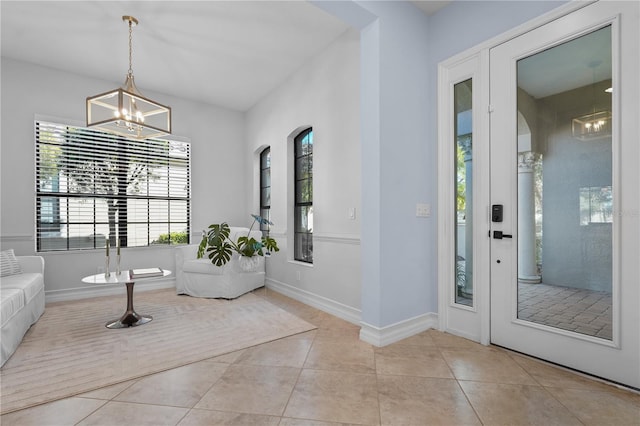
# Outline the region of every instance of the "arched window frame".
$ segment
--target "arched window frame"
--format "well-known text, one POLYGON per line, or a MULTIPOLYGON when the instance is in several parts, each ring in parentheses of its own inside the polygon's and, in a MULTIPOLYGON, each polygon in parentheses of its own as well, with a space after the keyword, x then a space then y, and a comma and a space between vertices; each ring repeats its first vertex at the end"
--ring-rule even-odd
POLYGON ((261 151, 260 156, 260 216, 267 220, 260 223, 260 229, 265 233, 269 231, 270 212, 271 204, 271 152, 270 147, 267 147, 261 151))
POLYGON ((313 129, 309 127, 298 134, 294 139, 294 243, 294 260, 312 264, 313 262, 313 129))

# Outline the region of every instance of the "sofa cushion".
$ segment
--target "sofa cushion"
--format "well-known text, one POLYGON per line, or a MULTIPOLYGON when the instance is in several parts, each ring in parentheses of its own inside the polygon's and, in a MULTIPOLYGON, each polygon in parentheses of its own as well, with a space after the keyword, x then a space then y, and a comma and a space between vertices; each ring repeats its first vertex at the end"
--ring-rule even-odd
POLYGON ((23 273, 21 274, 4 277, 1 282, 1 289, 16 289, 24 292, 25 304, 30 302, 41 290, 43 287, 43 276, 39 273, 23 273))
POLYGON ((225 266, 219 267, 212 264, 210 259, 206 258, 199 259, 185 260, 183 264, 183 271, 186 272, 206 274, 215 275, 223 275, 225 271, 226 267, 225 266))
POLYGON ((3 277, 18 274, 22 272, 20 265, 17 260, 14 253, 13 248, 8 250, 0 251, 0 277, 3 277))
POLYGON ((23 293, 20 289, 6 288, 2 288, 0 291, 0 326, 4 327, 5 324, 25 306, 23 293))

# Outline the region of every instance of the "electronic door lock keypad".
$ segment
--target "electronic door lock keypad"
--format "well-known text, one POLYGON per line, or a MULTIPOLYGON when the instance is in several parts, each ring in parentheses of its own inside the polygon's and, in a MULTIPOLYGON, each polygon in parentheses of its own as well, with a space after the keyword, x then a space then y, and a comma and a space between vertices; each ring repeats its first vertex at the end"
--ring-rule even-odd
POLYGON ((491 215, 491 221, 494 222, 502 222, 503 220, 503 205, 501 204, 494 204, 493 206, 492 204, 491 215))

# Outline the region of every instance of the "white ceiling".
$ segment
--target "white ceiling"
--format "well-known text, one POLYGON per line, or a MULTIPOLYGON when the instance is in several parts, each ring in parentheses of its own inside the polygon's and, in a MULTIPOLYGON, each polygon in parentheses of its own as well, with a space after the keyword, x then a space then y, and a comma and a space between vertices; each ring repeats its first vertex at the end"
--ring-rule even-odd
POLYGON ((415 0, 411 2, 424 11, 427 15, 431 16, 451 2, 453 0, 415 0))
MULTIPOLYGON (((280 84, 306 61, 325 48, 349 27, 345 23, 305 1, 11 1, 1 0, 1 40, 2 56, 111 81, 116 85, 122 84, 128 69, 128 25, 121 20, 123 15, 135 16, 141 23, 133 29, 133 69, 137 85, 143 94, 150 90, 244 111, 280 84)), ((416 1, 417 5, 430 15, 448 2, 416 1)), ((97 92, 106 88, 96 88, 97 92)))
POLYGON ((90 75, 122 84, 128 69, 128 26, 122 20, 122 15, 132 15, 140 21, 133 30, 133 69, 137 85, 143 94, 147 89, 244 111, 283 81, 313 55, 322 50, 347 29, 347 25, 306 1, 61 1, 20 2, 1 1, 1 38, 2 56, 13 58, 85 75, 90 75))

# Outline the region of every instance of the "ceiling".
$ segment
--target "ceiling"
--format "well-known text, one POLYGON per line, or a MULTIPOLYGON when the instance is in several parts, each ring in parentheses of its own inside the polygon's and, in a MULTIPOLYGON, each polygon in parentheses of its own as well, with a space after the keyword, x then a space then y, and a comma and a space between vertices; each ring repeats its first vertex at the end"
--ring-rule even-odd
MULTIPOLYGON (((2 56, 111 81, 118 85, 123 84, 128 68, 128 25, 122 21, 122 15, 132 15, 140 21, 133 30, 133 69, 137 85, 141 92, 154 91, 244 111, 284 81, 305 62, 324 49, 349 27, 345 23, 305 1, 19 1, 2 0, 1 5, 1 42, 2 56)), ((432 14, 447 3, 442 1, 415 1, 425 13, 432 14)), ((97 87, 96 92, 109 88, 97 87)))

